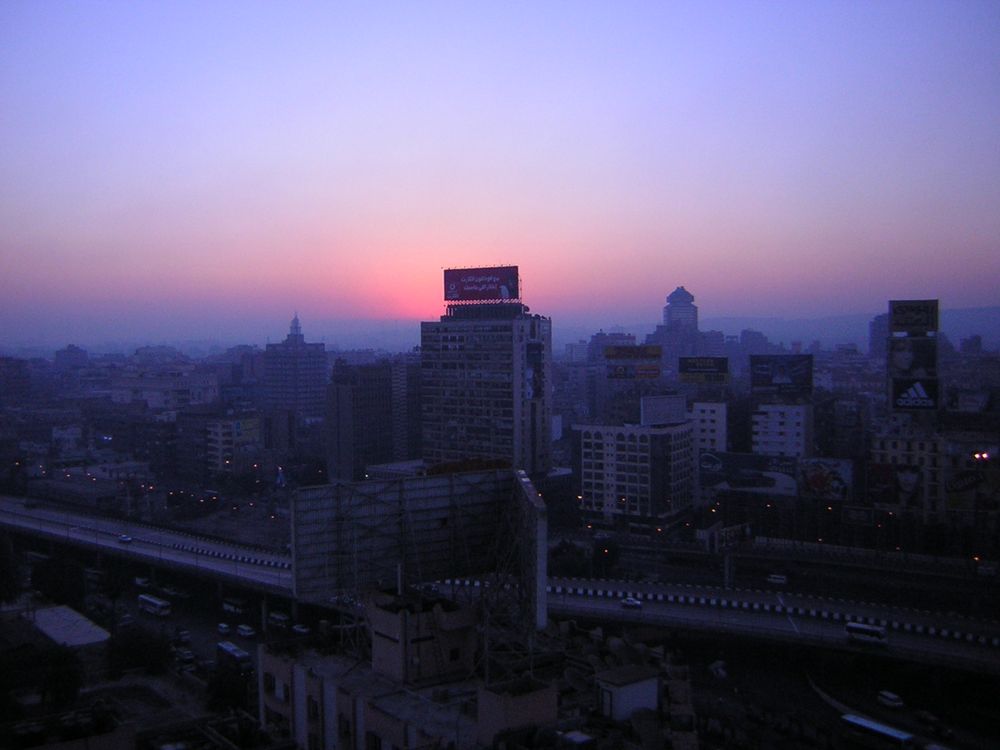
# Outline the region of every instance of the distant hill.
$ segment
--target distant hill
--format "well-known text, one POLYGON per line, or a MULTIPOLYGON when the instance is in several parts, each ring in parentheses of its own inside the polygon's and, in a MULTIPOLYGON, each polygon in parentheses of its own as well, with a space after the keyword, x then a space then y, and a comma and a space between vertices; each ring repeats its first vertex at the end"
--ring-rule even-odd
MULTIPOLYGON (((721 330, 728 334, 736 335, 746 328, 762 331, 773 342, 801 341, 807 345, 818 338, 826 349, 841 343, 855 343, 863 350, 867 350, 870 320, 878 313, 835 316, 811 319, 753 318, 732 317, 703 319, 699 323, 701 330, 721 330)), ((982 336, 985 348, 993 350, 1000 348, 1000 307, 945 309, 941 311, 941 330, 957 346, 962 338, 977 334, 982 336)))
MULTIPOLYGON (((720 330, 729 335, 738 335, 744 328, 763 332, 772 342, 788 344, 793 341, 801 341, 806 346, 818 339, 824 348, 830 349, 839 344, 854 343, 863 351, 867 351, 869 323, 878 313, 855 314, 806 319, 788 319, 764 317, 725 317, 701 318, 698 323, 701 330, 720 330)), ((989 350, 1000 350, 1000 307, 946 309, 941 311, 941 329, 956 347, 962 339, 977 333, 982 336, 984 347, 989 350)), ((559 352, 566 343, 589 339, 598 330, 575 326, 563 326, 557 321, 553 334, 556 339, 555 348, 559 352)), ((623 331, 635 334, 639 342, 655 329, 656 321, 603 326, 604 332, 623 331)))

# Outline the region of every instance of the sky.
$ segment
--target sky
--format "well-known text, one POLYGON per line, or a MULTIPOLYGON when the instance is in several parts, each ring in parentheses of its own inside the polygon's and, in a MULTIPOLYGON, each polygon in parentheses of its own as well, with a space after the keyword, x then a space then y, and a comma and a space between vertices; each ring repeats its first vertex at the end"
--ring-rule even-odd
POLYGON ((518 264, 524 302, 559 324, 599 327, 659 321, 666 295, 681 284, 694 294, 702 316, 820 317, 833 314, 883 312, 890 298, 940 298, 943 309, 1000 305, 1000 2, 560 2, 448 3, 426 2, 47 2, 7 0, 0 4, 0 345, 36 341, 60 345, 118 338, 278 341, 297 311, 305 333, 380 322, 396 328, 443 314, 443 268, 518 264))

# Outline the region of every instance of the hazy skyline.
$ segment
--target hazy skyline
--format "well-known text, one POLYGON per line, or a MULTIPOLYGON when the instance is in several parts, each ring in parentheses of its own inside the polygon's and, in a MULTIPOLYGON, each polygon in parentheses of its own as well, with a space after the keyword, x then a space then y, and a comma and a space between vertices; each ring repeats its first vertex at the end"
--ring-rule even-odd
POLYGON ((35 3, 10 1, 0 5, 0 342, 207 339, 278 340, 297 310, 310 340, 315 320, 430 320, 443 312, 441 268, 506 263, 520 265, 524 301, 561 325, 600 327, 657 320, 666 295, 680 284, 693 291, 703 316, 815 317, 882 312, 887 298, 940 298, 943 309, 1000 305, 1000 6, 996 2, 512 4, 35 3))

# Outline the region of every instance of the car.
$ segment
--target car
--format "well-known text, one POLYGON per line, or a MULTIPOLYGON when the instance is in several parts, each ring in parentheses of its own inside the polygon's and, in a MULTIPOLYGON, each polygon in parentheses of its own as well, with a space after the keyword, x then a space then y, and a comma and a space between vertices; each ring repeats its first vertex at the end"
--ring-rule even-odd
POLYGON ((231 628, 229 624, 224 622, 220 622, 217 626, 217 630, 219 634, 223 635, 227 635, 231 633, 231 628))
POLYGON ((630 596, 623 599, 620 605, 625 608, 635 608, 637 609, 642 607, 642 602, 638 599, 630 596))
POLYGON ((125 544, 131 543, 133 541, 132 537, 126 534, 120 534, 118 537, 118 542, 125 544))
POLYGON ((237 634, 242 637, 251 638, 256 635, 254 628, 246 624, 240 624, 237 628, 237 634))
POLYGON ((142 588, 149 588, 151 584, 150 579, 145 577, 134 577, 134 583, 137 587, 142 588))
POLYGON ((307 635, 311 632, 309 626, 302 624, 296 624, 292 626, 292 630, 295 634, 302 635, 307 635))
POLYGON ((883 690, 878 693, 877 699, 880 704, 888 708, 899 709, 904 706, 903 700, 896 694, 887 690, 883 690))
POLYGON ((773 573, 768 575, 766 579, 767 583, 775 585, 782 585, 787 584, 788 579, 786 575, 777 573, 773 573))
POLYGON ((186 629, 178 629, 175 634, 175 641, 179 644, 183 644, 185 645, 190 644, 191 640, 190 632, 186 629))
POLYGON ((195 654, 189 649, 184 648, 177 650, 176 655, 178 661, 185 664, 193 664, 195 660, 195 654))

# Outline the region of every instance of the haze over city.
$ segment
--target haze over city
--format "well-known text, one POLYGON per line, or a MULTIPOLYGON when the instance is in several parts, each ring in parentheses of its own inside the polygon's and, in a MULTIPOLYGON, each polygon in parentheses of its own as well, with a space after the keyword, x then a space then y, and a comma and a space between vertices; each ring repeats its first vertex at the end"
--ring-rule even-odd
POLYGON ((940 298, 943 310, 997 305, 1000 265, 1000 6, 992 2, 847 4, 565 3, 490 7, 441 4, 88 4, 8 2, 0 6, 0 260, 0 344, 197 339, 278 341, 297 310, 311 339, 336 337, 335 327, 397 330, 417 341, 416 321, 442 314, 441 268, 510 263, 520 265, 525 302, 563 328, 655 324, 666 293, 682 283, 695 294, 704 318, 743 316, 802 318, 880 313, 889 298, 940 298))

